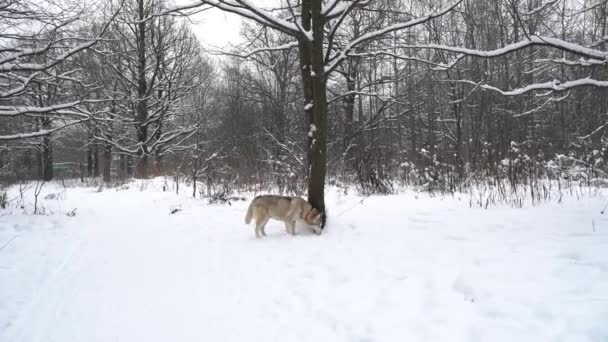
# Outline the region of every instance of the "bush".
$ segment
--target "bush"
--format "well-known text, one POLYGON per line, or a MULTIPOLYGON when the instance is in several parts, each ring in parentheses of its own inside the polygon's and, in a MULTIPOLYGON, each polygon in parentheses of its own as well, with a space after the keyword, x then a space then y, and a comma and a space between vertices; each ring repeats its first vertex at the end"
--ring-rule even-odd
POLYGON ((356 159, 356 180, 358 189, 363 195, 376 194, 390 194, 394 192, 393 180, 386 166, 387 166, 389 161, 384 148, 373 148, 366 151, 356 159))
POLYGON ((5 190, 0 189, 0 208, 5 209, 6 209, 7 205, 8 205, 8 201, 7 194, 5 190))

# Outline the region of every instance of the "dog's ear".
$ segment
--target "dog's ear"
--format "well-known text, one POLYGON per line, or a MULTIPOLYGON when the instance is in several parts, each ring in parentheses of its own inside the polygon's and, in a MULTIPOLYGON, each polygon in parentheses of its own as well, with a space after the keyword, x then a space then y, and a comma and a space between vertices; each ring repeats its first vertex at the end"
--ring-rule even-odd
POLYGON ((306 216, 305 220, 307 223, 312 225, 319 215, 318 211, 316 208, 312 208, 306 216))
POLYGON ((315 209, 313 215, 312 222, 311 220, 311 225, 315 233, 315 234, 320 235, 322 231, 323 227, 323 213, 315 209))
POLYGON ((304 217, 304 221, 307 222, 309 221, 311 211, 310 211, 306 212, 306 213, 304 217))

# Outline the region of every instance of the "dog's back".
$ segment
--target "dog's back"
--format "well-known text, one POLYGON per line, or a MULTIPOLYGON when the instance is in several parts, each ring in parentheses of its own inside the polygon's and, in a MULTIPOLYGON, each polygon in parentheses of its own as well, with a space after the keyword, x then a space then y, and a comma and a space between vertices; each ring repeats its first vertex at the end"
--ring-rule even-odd
POLYGON ((287 216, 291 207, 293 198, 286 196, 266 195, 262 195, 254 198, 248 208, 245 221, 248 225, 253 217, 257 223, 270 217, 271 218, 281 220, 287 219, 287 216))
MULTIPOLYGON (((264 226, 271 218, 276 220, 283 221, 286 225, 287 231, 295 236, 295 227, 296 221, 305 221, 308 225, 318 226, 320 216, 316 210, 312 208, 311 204, 299 197, 293 197, 270 195, 262 195, 254 198, 248 208, 245 219, 245 223, 249 224, 253 217, 256 225, 256 237, 259 237, 259 234, 266 235, 264 231, 264 226)), ((320 232, 320 229, 312 228, 316 233, 320 232)))

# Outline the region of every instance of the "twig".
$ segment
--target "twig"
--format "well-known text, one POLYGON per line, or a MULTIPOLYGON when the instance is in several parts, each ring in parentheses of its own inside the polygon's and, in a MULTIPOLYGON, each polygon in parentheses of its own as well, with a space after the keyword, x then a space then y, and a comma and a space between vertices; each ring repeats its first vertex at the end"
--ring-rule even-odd
MULTIPOLYGON (((355 205, 341 212, 334 217, 338 217, 340 216, 348 211, 349 211, 353 209, 358 205, 356 203, 355 205)), ((369 194, 364 197, 364 198, 359 201, 359 204, 363 204, 364 200, 370 197, 372 195, 370 194, 369 194)))
POLYGON ((608 208, 608 202, 604 207, 600 213, 603 214, 605 213, 606 208, 608 208))
POLYGON ((2 252, 2 250, 8 246, 18 235, 14 235, 12 238, 1 247, 0 248, 0 252, 2 252))

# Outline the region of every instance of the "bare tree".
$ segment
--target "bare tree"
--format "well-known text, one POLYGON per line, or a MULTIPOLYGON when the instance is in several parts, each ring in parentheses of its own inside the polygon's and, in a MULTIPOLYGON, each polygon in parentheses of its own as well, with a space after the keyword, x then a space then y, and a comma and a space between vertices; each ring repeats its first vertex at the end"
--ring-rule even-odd
POLYGON ((102 25, 98 31, 89 36, 78 35, 73 28, 82 12, 65 11, 56 3, 49 1, 38 5, 28 1, 9 1, 4 1, 0 7, 0 37, 3 41, 0 51, 0 76, 3 80, 0 86, 0 119, 5 120, 17 120, 25 118, 41 118, 42 124, 37 130, 0 135, 0 140, 4 141, 43 136, 89 119, 87 113, 82 111, 81 105, 87 102, 84 98, 70 101, 63 99, 51 98, 56 91, 57 84, 74 83, 79 85, 79 80, 73 76, 79 71, 74 68, 61 68, 70 58, 98 43, 111 20, 102 25), (61 118, 59 126, 50 127, 49 122, 50 118, 61 118))
POLYGON ((297 6, 287 2, 280 15, 258 7, 250 1, 244 0, 217 1, 212 0, 173 9, 171 12, 179 12, 205 5, 213 6, 226 11, 232 12, 293 37, 294 41, 281 46, 258 49, 247 54, 262 52, 260 51, 287 49, 297 47, 300 61, 301 77, 305 105, 304 109, 309 126, 308 135, 308 201, 322 213, 323 227, 326 220, 324 195, 327 160, 327 78, 347 58, 349 53, 361 44, 394 31, 418 25, 447 13, 453 9, 461 0, 436 11, 368 33, 343 44, 337 44, 334 38, 349 12, 359 6, 367 6, 371 3, 367 1, 341 1, 303 0, 297 6))
POLYGON ((191 95, 201 84, 196 71, 202 52, 196 39, 187 26, 179 23, 172 17, 156 17, 151 20, 145 20, 153 13, 162 10, 162 3, 155 1, 134 0, 126 3, 109 33, 113 38, 96 49, 98 62, 110 68, 110 74, 100 76, 105 78, 103 92, 106 99, 111 100, 111 105, 98 108, 96 119, 100 131, 95 134, 95 139, 122 154, 136 157, 135 173, 137 177, 147 177, 151 174, 161 174, 163 167, 163 156, 170 153, 194 133, 195 129, 189 126, 179 125, 177 118, 193 111, 191 95), (115 129, 124 133, 116 134, 115 129))
POLYGON ((45 1, 36 3, 28 1, 15 1, 10 0, 1 2, 0 11, 0 35, 2 42, 0 49, 0 119, 3 127, 0 133, 0 142, 23 141, 37 147, 39 177, 45 180, 53 179, 53 169, 52 134, 65 128, 88 121, 90 116, 86 109, 86 104, 92 101, 85 96, 77 96, 72 90, 78 88, 81 94, 86 94, 91 87, 81 81, 81 71, 73 62, 74 57, 98 43, 116 14, 112 13, 98 26, 96 30, 87 32, 79 30, 80 18, 85 10, 82 6, 63 2, 45 1))

